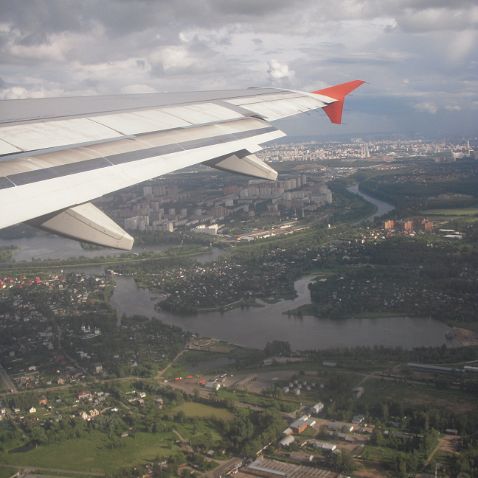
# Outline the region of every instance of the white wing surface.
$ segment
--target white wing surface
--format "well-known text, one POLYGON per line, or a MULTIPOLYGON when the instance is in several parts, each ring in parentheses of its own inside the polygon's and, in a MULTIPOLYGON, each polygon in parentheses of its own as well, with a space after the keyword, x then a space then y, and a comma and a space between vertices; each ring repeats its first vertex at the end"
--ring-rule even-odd
POLYGON ((224 170, 272 180, 276 179, 277 173, 253 154, 265 143, 285 135, 268 122, 314 109, 323 108, 333 122, 340 122, 343 100, 347 93, 363 82, 357 81, 311 93, 271 89, 255 89, 228 91, 63 98, 0 101, 0 229, 23 221, 65 236, 101 245, 129 250, 134 240, 107 216, 89 202, 117 190, 199 163, 224 170))

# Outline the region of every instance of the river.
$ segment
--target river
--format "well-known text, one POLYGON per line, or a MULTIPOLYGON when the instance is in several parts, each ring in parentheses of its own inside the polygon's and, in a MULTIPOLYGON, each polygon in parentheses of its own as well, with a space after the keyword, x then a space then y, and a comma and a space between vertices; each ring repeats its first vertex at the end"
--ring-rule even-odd
MULTIPOLYGON (((294 283, 297 296, 294 300, 283 300, 274 304, 266 304, 262 307, 253 307, 245 309, 235 309, 224 312, 210 312, 189 316, 179 316, 163 311, 157 311, 154 306, 158 299, 148 290, 138 288, 133 278, 127 277, 118 277, 111 304, 119 314, 132 315, 136 314, 159 319, 166 323, 179 326, 200 335, 214 337, 244 346, 263 348, 267 342, 274 340, 284 340, 289 342, 293 349, 299 350, 341 347, 372 346, 402 347, 408 349, 424 346, 438 346, 447 342, 445 335, 449 329, 444 323, 428 318, 392 317, 333 320, 308 316, 300 318, 286 315, 286 311, 311 303, 308 285, 313 278, 305 276, 294 283)), ((365 219, 370 221, 387 213, 394 209, 392 205, 363 193, 354 185, 347 189, 377 206, 377 211, 365 219)))
MULTIPOLYGON (((340 320, 320 319, 313 317, 289 317, 285 312, 311 302, 308 287, 312 277, 303 277, 295 282, 297 298, 246 309, 235 309, 223 313, 217 312, 200 313, 193 316, 179 316, 169 313, 155 310, 155 304, 158 299, 150 291, 138 288, 132 277, 116 277, 117 284, 110 302, 119 315, 140 315, 157 318, 166 323, 176 325, 204 336, 214 337, 245 346, 263 348, 266 343, 272 340, 287 340, 294 349, 323 349, 337 347, 372 346, 377 345, 408 348, 423 346, 437 346, 446 342, 445 335, 448 329, 443 323, 430 319, 399 317, 388 317, 376 319, 346 319, 340 320)), ((121 254, 121 251, 111 249, 83 250, 77 242, 59 237, 39 235, 31 238, 11 240, 0 240, 0 246, 16 245, 17 249, 14 255, 15 262, 30 261, 34 259, 64 259, 83 256, 89 258, 121 254)), ((393 206, 360 192, 356 184, 348 189, 377 206, 377 211, 366 219, 370 220, 392 210, 393 206)), ((202 263, 216 260, 224 251, 220 249, 213 248, 208 252, 194 258, 202 263)), ((105 267, 91 266, 79 266, 73 270, 94 274, 103 272, 105 267)), ((166 249, 160 246, 134 248, 134 252, 166 249)))
MULTIPOLYGON (((110 248, 88 249, 83 249, 79 242, 66 238, 54 235, 48 235, 40 234, 35 236, 17 239, 0 239, 0 248, 4 247, 15 246, 16 248, 13 252, 13 260, 17 263, 27 263, 32 261, 45 260, 61 260, 75 258, 87 258, 91 259, 103 257, 114 257, 125 253, 125 251, 110 248)), ((102 274, 108 266, 98 265, 69 265, 58 267, 71 271, 89 274, 102 274)), ((226 250, 215 247, 211 247, 209 251, 193 257, 197 261, 203 263, 215 260, 223 254, 226 250)), ((172 245, 149 245, 145 246, 134 246, 131 252, 139 254, 143 252, 148 252, 153 251, 157 252, 167 250, 172 245)), ((6 263, 1 265, 11 268, 14 263, 6 263)))
POLYGON ((154 306, 157 299, 150 291, 138 288, 132 277, 116 277, 117 285, 110 302, 119 314, 132 315, 136 314, 159 319, 166 323, 178 326, 203 336, 213 337, 237 344, 257 348, 263 348, 267 342, 274 340, 284 340, 289 342, 293 349, 299 350, 381 345, 389 347, 400 346, 407 349, 423 346, 438 346, 446 343, 445 333, 449 330, 446 325, 436 320, 404 317, 388 317, 369 319, 349 319, 335 320, 312 317, 289 317, 285 312, 311 302, 308 286, 312 277, 305 277, 298 280, 294 284, 297 294, 296 299, 280 301, 274 304, 266 304, 262 307, 252 307, 244 310, 236 309, 224 312, 210 312, 189 316, 180 316, 162 311, 156 311, 154 306))
POLYGON ((360 191, 359 189, 359 185, 355 183, 355 185, 348 187, 347 190, 362 197, 362 198, 376 206, 377 210, 372 214, 362 221, 371 221, 376 218, 384 215, 396 208, 391 204, 381 200, 373 197, 367 194, 360 191))
MULTIPOLYGON (((48 235, 40 234, 32 237, 28 237, 16 239, 0 239, 0 248, 11 246, 17 247, 13 254, 13 259, 17 262, 29 262, 35 260, 59 260, 77 257, 95 258, 100 257, 116 256, 125 253, 125 251, 107 248, 91 249, 83 249, 78 241, 69 239, 54 235, 48 235)), ((170 246, 134 246, 132 252, 139 253, 153 250, 158 251, 167 249, 170 246)))

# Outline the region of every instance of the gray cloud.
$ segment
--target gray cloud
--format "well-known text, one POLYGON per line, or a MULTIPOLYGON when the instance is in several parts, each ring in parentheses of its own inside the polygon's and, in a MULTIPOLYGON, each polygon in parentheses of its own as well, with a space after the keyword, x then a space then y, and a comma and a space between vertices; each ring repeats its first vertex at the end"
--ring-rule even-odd
MULTIPOLYGON (((407 117, 421 119, 426 115, 443 127, 448 119, 456 128, 457 114, 476 115, 478 66, 478 7, 475 0, 326 0, 319 2, 313 0, 51 0, 0 0, 0 56, 2 60, 1 98, 81 94, 99 94, 274 85, 309 90, 356 78, 368 80, 369 85, 359 91, 351 117, 368 118, 370 129, 385 124, 403 128, 407 117)), ((349 122, 360 130, 367 127, 357 119, 349 122)))

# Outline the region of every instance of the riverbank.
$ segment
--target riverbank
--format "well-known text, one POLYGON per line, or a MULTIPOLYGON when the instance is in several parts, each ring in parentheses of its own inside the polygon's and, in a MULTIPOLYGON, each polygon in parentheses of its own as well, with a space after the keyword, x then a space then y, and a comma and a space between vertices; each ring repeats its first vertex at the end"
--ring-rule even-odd
MULTIPOLYGON (((91 258, 87 257, 75 257, 65 260, 50 260, 46 259, 38 262, 29 262, 7 263, 0 265, 0 272, 20 273, 43 271, 61 269, 81 270, 89 268, 96 268, 112 266, 154 262, 168 261, 175 258, 180 259, 197 258, 200 263, 204 256, 208 256, 205 260, 210 260, 209 255, 213 260, 220 256, 223 252, 215 248, 204 247, 198 248, 187 247, 189 248, 179 247, 166 249, 158 246, 158 250, 145 251, 142 253, 128 253, 116 251, 121 255, 103 256, 91 258)), ((90 252, 99 252, 97 251, 87 251, 90 252)))
POLYGON ((452 342, 455 346, 459 347, 478 346, 478 332, 473 330, 468 329, 459 327, 451 327, 452 342))

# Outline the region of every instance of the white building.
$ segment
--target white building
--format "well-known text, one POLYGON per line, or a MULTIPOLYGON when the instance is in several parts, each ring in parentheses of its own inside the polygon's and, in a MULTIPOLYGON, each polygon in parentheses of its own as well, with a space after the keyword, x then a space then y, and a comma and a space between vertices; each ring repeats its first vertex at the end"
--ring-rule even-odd
POLYGON ((209 225, 199 225, 194 228, 194 231, 200 233, 212 235, 217 235, 219 227, 219 225, 217 224, 213 224, 209 225))
POLYGON ((205 388, 209 390, 217 391, 221 388, 221 384, 217 382, 208 382, 205 384, 205 388))
POLYGON ((317 403, 311 407, 311 412, 316 415, 318 415, 324 408, 324 404, 321 402, 319 402, 317 403))
POLYGON ((336 450, 337 446, 335 444, 318 440, 309 440, 308 443, 316 448, 326 451, 332 452, 336 450))
POLYGON ((279 444, 283 447, 287 447, 291 445, 295 440, 294 436, 290 435, 287 436, 280 440, 279 444))

